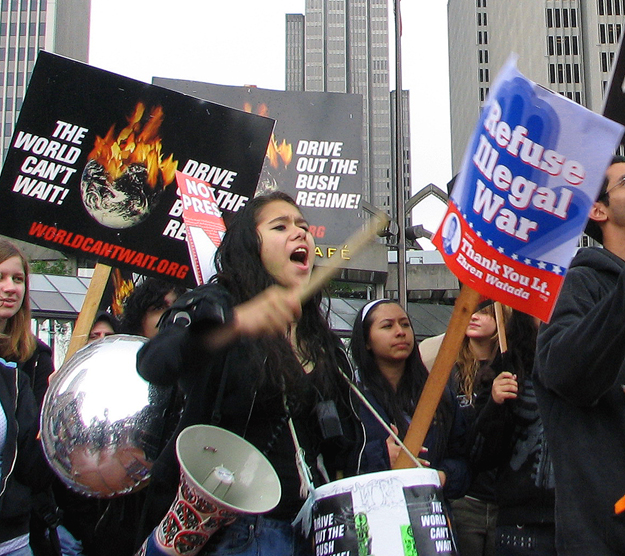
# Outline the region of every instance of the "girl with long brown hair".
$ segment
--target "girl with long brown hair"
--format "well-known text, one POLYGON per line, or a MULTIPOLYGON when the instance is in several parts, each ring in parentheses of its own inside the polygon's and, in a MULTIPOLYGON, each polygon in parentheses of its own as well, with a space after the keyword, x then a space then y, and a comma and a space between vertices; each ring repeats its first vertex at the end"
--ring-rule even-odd
POLYGON ((29 269, 27 260, 17 247, 4 239, 0 239, 0 473, 0 555, 25 556, 32 554, 30 546, 30 527, 31 487, 40 490, 46 485, 48 473, 37 446, 38 414, 52 368, 50 349, 34 337, 30 328, 29 269))
MULTIPOLYGON (((497 325, 494 302, 487 300, 480 305, 468 324, 452 377, 452 383, 469 427, 471 429, 477 417, 475 401, 482 391, 490 391, 494 375, 490 366, 499 351, 497 325)), ((464 556, 493 556, 495 549, 495 531, 497 510, 494 486, 495 482, 494 471, 475 473, 473 480, 466 495, 462 498, 452 501, 452 507, 459 551, 464 556)), ((505 323, 511 311, 508 307, 502 306, 503 322, 499 325, 505 327, 505 323)), ((468 445, 466 449, 471 460, 475 447, 468 445)))

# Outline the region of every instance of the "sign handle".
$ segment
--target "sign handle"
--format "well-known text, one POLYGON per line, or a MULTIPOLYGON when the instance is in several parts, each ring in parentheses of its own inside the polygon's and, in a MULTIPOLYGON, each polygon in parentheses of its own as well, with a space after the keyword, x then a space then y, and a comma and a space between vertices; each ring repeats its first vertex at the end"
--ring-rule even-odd
MULTIPOLYGON (((405 446, 416 456, 419 454, 429 428, 456 360, 470 320, 478 305, 480 298, 480 294, 464 284, 456 301, 448 327, 442 342, 432 369, 425 384, 404 441, 405 446)), ((401 469, 414 467, 414 463, 404 452, 400 453, 392 469, 401 469)))
POLYGON ((507 340, 503 310, 501 302, 497 301, 494 304, 495 313, 497 328, 498 338, 500 351, 503 355, 507 350, 507 340))
MULTIPOLYGON (((304 286, 300 292, 300 300, 302 304, 304 303, 314 295, 329 282, 342 263, 341 257, 332 257, 325 266, 316 267, 308 283, 304 286)), ((386 227, 388 223, 388 217, 374 215, 369 224, 349 237, 345 243, 349 248, 352 257, 357 253, 371 241, 376 237, 378 233, 386 227)))
POLYGON ((67 352, 65 356, 64 363, 68 361, 72 355, 86 344, 91 329, 112 269, 108 264, 97 263, 81 309, 78 315, 67 352))

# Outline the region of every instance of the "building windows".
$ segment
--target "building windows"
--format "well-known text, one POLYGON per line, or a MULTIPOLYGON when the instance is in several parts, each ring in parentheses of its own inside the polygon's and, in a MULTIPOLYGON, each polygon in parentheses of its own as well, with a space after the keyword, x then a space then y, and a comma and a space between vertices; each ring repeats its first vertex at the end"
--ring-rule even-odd
POLYGON ((562 64, 557 64, 557 69, 558 83, 563 85, 564 81, 564 65, 562 64))
POLYGON ((550 8, 549 7, 546 11, 547 19, 547 27, 552 28, 553 26, 553 10, 550 8))
POLYGON ((573 55, 577 55, 579 54, 578 43, 578 38, 577 36, 573 36, 571 37, 572 45, 572 51, 573 55))
POLYGON ((549 64, 549 80, 551 84, 554 84, 555 82, 555 65, 553 64, 549 64))

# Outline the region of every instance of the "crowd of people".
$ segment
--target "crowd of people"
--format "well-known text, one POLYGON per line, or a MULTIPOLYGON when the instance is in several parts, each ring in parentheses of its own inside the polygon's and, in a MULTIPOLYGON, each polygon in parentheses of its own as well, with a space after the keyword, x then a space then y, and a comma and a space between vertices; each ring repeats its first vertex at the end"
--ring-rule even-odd
MULTIPOLYGON (((119 333, 140 335, 149 339, 137 354, 137 372, 148 382, 170 389, 170 409, 147 489, 107 501, 88 499, 70 491, 50 472, 37 437, 39 412, 52 368, 50 349, 31 334, 27 260, 10 242, 0 240, 0 556, 42 554, 133 555, 166 515, 179 490, 180 475, 174 442, 184 428, 198 424, 217 425, 246 439, 266 457, 278 474, 281 486, 280 503, 265 515, 244 514, 203 541, 200 555, 313 555, 312 540, 293 524, 312 488, 340 478, 392 470, 429 376, 407 311, 389 298, 367 302, 355 317, 348 350, 331 329, 321 292, 301 296, 310 279, 315 255, 315 244, 303 214, 289 195, 277 192, 253 198, 232 220, 215 257, 216 274, 208 283, 191 290, 149 278, 130 295, 120 322, 107 313, 98 313, 88 341, 119 333), (62 506, 53 523, 38 510, 41 500, 62 506), (355 384, 367 403, 353 392, 355 384)), ((453 552, 462 556, 625 555, 625 513, 616 513, 614 504, 625 495, 625 376, 625 343, 621 338, 625 316, 625 159, 615 158, 590 216, 589 230, 604 248, 582 249, 572 264, 551 322, 541 326, 533 317, 486 300, 476 309, 418 457, 419 464, 435 470, 453 534, 453 552)))

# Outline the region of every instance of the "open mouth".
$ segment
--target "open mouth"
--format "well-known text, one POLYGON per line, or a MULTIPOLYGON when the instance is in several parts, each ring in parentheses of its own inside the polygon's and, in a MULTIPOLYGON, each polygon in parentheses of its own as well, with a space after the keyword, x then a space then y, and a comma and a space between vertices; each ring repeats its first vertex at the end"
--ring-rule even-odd
POLYGON ((305 265, 308 260, 308 250, 302 247, 298 247, 298 248, 294 250, 290 257, 290 260, 299 264, 305 265))

